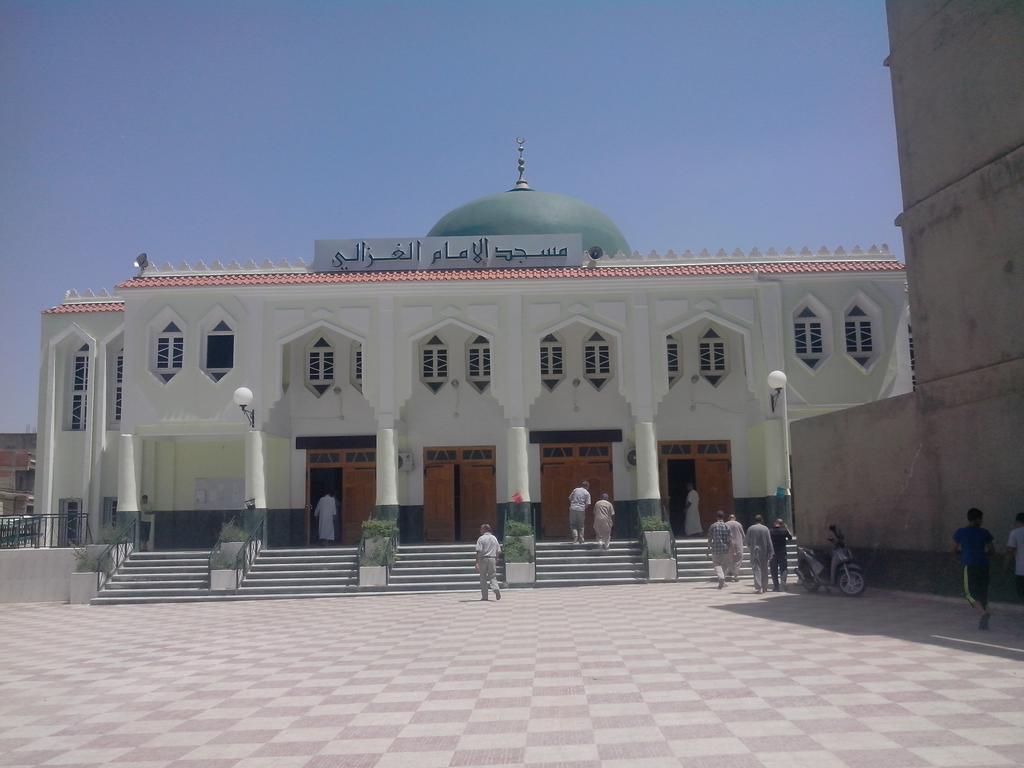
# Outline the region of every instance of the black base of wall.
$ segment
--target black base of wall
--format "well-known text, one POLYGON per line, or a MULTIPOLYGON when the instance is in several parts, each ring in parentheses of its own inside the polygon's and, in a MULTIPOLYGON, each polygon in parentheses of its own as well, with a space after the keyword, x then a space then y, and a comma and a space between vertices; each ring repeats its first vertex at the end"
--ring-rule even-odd
MULTIPOLYGON (((866 550, 854 549, 855 558, 863 565, 868 587, 911 591, 944 596, 963 596, 963 570, 949 553, 926 552, 899 550, 866 550)), ((1003 572, 1002 558, 996 558, 993 562, 990 573, 990 600, 994 602, 1018 602, 1014 575, 1003 572)))

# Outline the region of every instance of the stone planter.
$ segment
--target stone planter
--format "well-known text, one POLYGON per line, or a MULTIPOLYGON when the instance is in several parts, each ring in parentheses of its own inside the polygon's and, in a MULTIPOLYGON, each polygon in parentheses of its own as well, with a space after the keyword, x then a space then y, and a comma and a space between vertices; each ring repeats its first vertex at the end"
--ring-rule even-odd
POLYGON ((220 592, 235 591, 237 586, 237 573, 235 569, 210 569, 210 592, 220 592))
MULTIPOLYGON (((507 585, 524 584, 533 584, 535 581, 535 564, 527 562, 505 562, 505 580, 507 585)), ((527 537, 532 539, 534 537, 527 537)))
POLYGON ((659 558, 648 560, 648 580, 652 582, 657 581, 675 581, 677 578, 677 567, 675 558, 659 558))
POLYGON ((230 561, 235 561, 245 542, 227 541, 222 541, 220 544, 220 553, 230 561))
POLYGON ((360 566, 359 571, 359 587, 383 587, 387 586, 387 576, 388 570, 387 566, 360 566))
POLYGON ((524 536, 518 537, 529 553, 531 561, 535 559, 535 536, 524 536))
POLYGON ((644 536, 646 544, 647 555, 649 559, 671 558, 672 554, 672 535, 670 531, 645 531, 644 536))
POLYGON ((88 604, 91 599, 97 594, 97 574, 93 571, 86 572, 75 572, 71 573, 70 583, 69 600, 70 604, 88 604))
POLYGON ((389 543, 388 539, 381 537, 369 538, 364 540, 364 549, 363 558, 360 565, 366 567, 386 567, 385 553, 389 543))

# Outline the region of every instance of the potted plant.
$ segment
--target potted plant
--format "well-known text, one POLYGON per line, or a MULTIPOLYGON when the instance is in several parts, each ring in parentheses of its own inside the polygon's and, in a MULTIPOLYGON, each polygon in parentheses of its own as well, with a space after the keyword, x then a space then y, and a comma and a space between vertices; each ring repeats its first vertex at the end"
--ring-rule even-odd
POLYGON ((505 525, 502 549, 505 565, 505 580, 507 584, 532 584, 535 580, 535 538, 533 528, 528 524, 517 521, 507 520, 505 525))
POLYGON ((672 553, 672 531, 667 522, 658 516, 642 517, 640 523, 647 555, 648 581, 674 581, 677 577, 676 561, 672 553))
POLYGON ((362 523, 362 541, 360 549, 359 587, 382 587, 387 585, 389 568, 394 563, 394 541, 397 537, 398 529, 394 522, 370 519, 362 523))
MULTIPOLYGON (((110 563, 109 558, 90 554, 86 548, 79 548, 74 551, 75 563, 75 570, 71 575, 69 597, 69 602, 73 604, 87 604, 98 593, 98 572, 109 574, 110 563)), ((103 545, 104 550, 107 545, 103 545)))
POLYGON ((210 592, 219 592, 234 591, 237 587, 237 581, 236 558, 226 556, 222 550, 213 554, 210 560, 210 592))
POLYGON ((239 526, 233 520, 223 524, 219 538, 219 551, 232 561, 233 563, 242 547, 244 542, 248 537, 246 531, 239 526))

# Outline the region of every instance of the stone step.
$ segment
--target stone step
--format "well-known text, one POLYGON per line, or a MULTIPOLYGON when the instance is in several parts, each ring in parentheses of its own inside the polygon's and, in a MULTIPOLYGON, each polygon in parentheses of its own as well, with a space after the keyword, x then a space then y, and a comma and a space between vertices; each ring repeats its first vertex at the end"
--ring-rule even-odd
POLYGON ((122 581, 115 577, 106 582, 103 591, 146 590, 181 589, 206 588, 207 582, 205 578, 194 580, 156 580, 134 581, 122 581))
POLYGON ((588 578, 559 579, 547 580, 539 580, 535 583, 535 587, 540 588, 563 587, 602 586, 621 584, 632 584, 643 583, 646 579, 635 577, 617 577, 604 579, 588 578))
POLYGON ((537 581, 562 580, 604 580, 618 578, 637 578, 643 581, 646 577, 645 569, 641 567, 601 570, 589 570, 563 571, 553 573, 541 572, 536 573, 537 581))
POLYGON ((261 549, 260 556, 268 558, 293 557, 326 556, 339 556, 356 555, 358 552, 358 546, 349 546, 345 547, 321 547, 299 548, 269 549, 267 548, 261 549))
POLYGON ((426 563, 434 563, 460 565, 468 563, 472 565, 475 561, 475 555, 471 553, 467 555, 457 556, 446 556, 430 555, 425 553, 419 554, 412 554, 400 551, 396 557, 396 564, 403 563, 413 563, 417 564, 426 563))
POLYGON ((340 593, 358 588, 355 580, 331 583, 307 582, 284 584, 243 584, 235 594, 291 594, 300 593, 304 594, 317 593, 340 593))
POLYGON ((327 568, 353 568, 358 566, 358 558, 354 556, 349 558, 340 559, 306 560, 291 558, 275 558, 268 561, 258 557, 251 567, 254 568, 258 567, 268 570, 296 569, 311 570, 327 568))

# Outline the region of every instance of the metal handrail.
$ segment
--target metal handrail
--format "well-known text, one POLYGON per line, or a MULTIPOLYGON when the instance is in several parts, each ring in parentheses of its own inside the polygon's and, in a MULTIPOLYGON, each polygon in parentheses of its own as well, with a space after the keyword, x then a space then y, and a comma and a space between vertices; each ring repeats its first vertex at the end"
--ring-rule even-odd
POLYGON ((114 541, 103 551, 97 559, 96 574, 96 585, 97 591, 101 590, 106 583, 110 579, 129 556, 134 548, 138 519, 133 517, 121 530, 116 536, 114 541), (110 565, 109 570, 104 568, 105 563, 110 565))
POLYGON ((238 527, 238 516, 236 516, 222 524, 221 531, 210 550, 207 556, 208 565, 207 576, 208 584, 210 579, 210 572, 213 570, 212 563, 215 554, 219 553, 223 542, 223 528, 227 525, 233 525, 238 527))
POLYGON ((240 587, 249 570, 262 548, 265 535, 266 517, 261 517, 255 525, 245 540, 239 552, 236 556, 235 566, 236 578, 236 589, 240 587))
POLYGON ((7 516, 0 516, 0 549, 37 548, 58 548, 84 546, 92 541, 90 522, 88 513, 80 512, 72 514, 42 514, 7 516))

